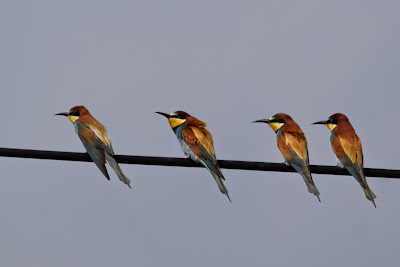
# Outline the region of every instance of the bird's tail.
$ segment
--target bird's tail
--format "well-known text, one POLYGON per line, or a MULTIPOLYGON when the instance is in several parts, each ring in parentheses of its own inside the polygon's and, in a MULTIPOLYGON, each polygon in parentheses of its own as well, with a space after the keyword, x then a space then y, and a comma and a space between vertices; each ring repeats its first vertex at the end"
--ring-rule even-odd
POLYGON ((106 155, 106 159, 109 164, 114 170, 117 175, 122 182, 128 185, 129 188, 131 188, 130 184, 130 180, 124 175, 118 164, 113 157, 105 153, 106 155))
MULTIPOLYGON (((318 198, 319 202, 321 202, 319 195, 320 195, 320 194, 317 188, 313 182, 311 184, 311 182, 307 180, 309 179, 304 178, 304 180, 307 186, 309 192, 313 194, 318 198)), ((312 181, 312 177, 311 180, 312 181)))
POLYGON ((366 177, 365 177, 363 172, 362 169, 360 170, 356 173, 355 174, 350 171, 354 169, 349 168, 351 169, 348 168, 349 171, 353 176, 360 184, 364 191, 366 198, 372 202, 376 209, 376 205, 374 200, 376 197, 376 196, 369 187, 369 186, 367 183, 366 177))
POLYGON ((225 186, 222 180, 217 174, 210 170, 210 171, 216 182, 221 192, 222 193, 226 195, 231 203, 232 203, 232 202, 229 196, 228 191, 225 186))
POLYGON ((364 186, 363 189, 367 199, 373 202, 373 203, 376 209, 376 205, 374 201, 374 200, 376 197, 376 196, 369 187, 367 184, 365 188, 364 186))

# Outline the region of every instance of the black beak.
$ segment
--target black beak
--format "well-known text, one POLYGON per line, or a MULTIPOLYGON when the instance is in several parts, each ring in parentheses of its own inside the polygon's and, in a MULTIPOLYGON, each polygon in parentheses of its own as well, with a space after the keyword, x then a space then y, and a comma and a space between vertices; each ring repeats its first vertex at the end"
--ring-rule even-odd
POLYGON ((268 125, 271 121, 268 119, 263 119, 259 120, 253 121, 253 123, 260 122, 264 123, 268 123, 268 125))
POLYGON ((312 123, 312 125, 317 124, 324 124, 325 125, 326 124, 325 121, 317 121, 319 122, 312 123))
POLYGON ((157 113, 166 117, 166 118, 170 118, 170 115, 162 112, 154 112, 157 113))
POLYGON ((69 113, 67 112, 64 112, 55 114, 56 115, 69 116, 69 113))

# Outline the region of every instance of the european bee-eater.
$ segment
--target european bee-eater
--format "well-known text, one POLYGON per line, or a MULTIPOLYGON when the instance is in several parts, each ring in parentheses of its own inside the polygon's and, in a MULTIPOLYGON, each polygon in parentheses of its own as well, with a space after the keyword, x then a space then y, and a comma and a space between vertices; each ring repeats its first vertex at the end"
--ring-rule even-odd
POLYGON ((188 114, 182 111, 176 111, 176 112, 169 114, 159 112, 155 112, 166 117, 179 142, 184 153, 193 160, 200 163, 209 170, 218 185, 221 192, 227 196, 230 202, 232 202, 228 194, 228 191, 224 185, 222 179, 225 180, 225 179, 218 165, 213 146, 213 139, 211 133, 205 128, 207 124, 188 114))
POLYGON ((118 164, 113 157, 114 153, 109 136, 104 126, 94 118, 84 106, 75 106, 68 112, 59 113, 54 115, 67 116, 72 123, 74 124, 75 130, 89 155, 94 162, 109 181, 110 178, 105 165, 107 161, 114 170, 121 181, 128 185, 130 188, 130 181, 123 173, 118 164))
POLYGON ((359 182, 365 193, 367 199, 373 202, 376 209, 376 206, 374 200, 376 196, 369 187, 363 171, 363 155, 361 142, 354 129, 345 115, 340 113, 335 113, 326 120, 313 123, 314 124, 325 124, 331 132, 330 140, 333 150, 336 155, 338 164, 342 168, 346 168, 353 177, 359 182))
POLYGON ((314 194, 320 202, 319 192, 313 181, 311 173, 309 169, 309 158, 307 145, 307 141, 303 132, 296 122, 288 115, 284 113, 278 113, 268 119, 257 120, 256 122, 268 123, 270 127, 274 130, 277 136, 277 144, 287 164, 294 168, 303 178, 307 186, 309 192, 314 194))

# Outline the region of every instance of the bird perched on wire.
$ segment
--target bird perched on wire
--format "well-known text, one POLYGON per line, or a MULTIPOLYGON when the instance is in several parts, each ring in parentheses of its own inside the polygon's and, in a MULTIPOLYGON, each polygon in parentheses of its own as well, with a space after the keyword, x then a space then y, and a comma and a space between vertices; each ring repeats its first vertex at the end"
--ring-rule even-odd
POLYGON ((349 120, 344 114, 336 113, 331 116, 326 120, 313 123, 314 124, 325 124, 331 132, 331 135, 330 139, 333 150, 336 155, 338 164, 342 168, 346 168, 349 172, 360 184, 363 189, 367 199, 373 202, 376 209, 376 205, 374 200, 376 196, 369 187, 363 171, 363 155, 361 142, 349 120))
POLYGON ((222 180, 226 180, 225 179, 218 165, 214 150, 212 134, 205 128, 207 124, 188 114, 182 111, 178 111, 168 114, 161 112, 155 112, 168 118, 169 123, 177 138, 185 155, 189 157, 196 162, 200 163, 209 170, 218 185, 221 192, 227 196, 230 202, 231 202, 228 192, 222 180))
POLYGON ((258 122, 267 123, 275 132, 277 136, 277 144, 287 164, 294 168, 303 178, 307 186, 309 192, 314 194, 320 202, 319 192, 313 181, 309 167, 309 158, 307 145, 307 141, 303 132, 296 122, 288 115, 284 113, 278 113, 268 119, 262 119, 253 122, 258 122))
POLYGON ((72 123, 74 124, 75 130, 90 157, 109 181, 110 178, 104 163, 108 162, 114 170, 121 181, 126 184, 131 188, 129 179, 125 176, 114 158, 114 153, 109 136, 104 126, 94 118, 84 106, 76 106, 71 108, 69 112, 58 113, 54 115, 58 115, 67 116, 72 123))

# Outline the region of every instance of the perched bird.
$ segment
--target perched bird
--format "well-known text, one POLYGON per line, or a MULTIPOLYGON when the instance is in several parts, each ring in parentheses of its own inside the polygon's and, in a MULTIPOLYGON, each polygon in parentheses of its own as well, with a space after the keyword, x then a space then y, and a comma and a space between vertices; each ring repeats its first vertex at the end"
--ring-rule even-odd
POLYGON ((104 126, 94 118, 84 106, 75 106, 68 112, 59 113, 54 115, 67 116, 74 125, 75 131, 78 135, 86 150, 90 157, 109 181, 110 178, 104 163, 108 162, 114 170, 121 181, 128 185, 130 188, 130 181, 123 173, 118 164, 113 157, 114 153, 109 136, 104 126))
POLYGON ((230 202, 231 202, 228 192, 222 180, 226 180, 225 179, 218 165, 213 146, 213 139, 211 133, 205 128, 207 124, 188 114, 182 111, 176 111, 176 112, 169 114, 159 112, 155 112, 168 118, 169 123, 177 138, 185 155, 189 157, 196 162, 200 163, 209 170, 218 185, 221 192, 227 196, 230 202))
POLYGON ((253 122, 257 122, 268 123, 270 127, 274 130, 277 135, 277 144, 287 164, 294 168, 303 178, 307 186, 309 192, 314 194, 320 202, 319 192, 313 181, 309 167, 309 158, 307 145, 307 141, 303 132, 296 122, 288 115, 284 113, 277 113, 269 119, 262 119, 253 122))
POLYGON ((373 202, 376 209, 376 206, 374 200, 376 196, 369 187, 363 171, 363 156, 361 142, 354 129, 345 115, 340 113, 335 113, 326 120, 313 123, 314 124, 325 124, 331 132, 331 136, 330 139, 333 150, 336 155, 338 164, 342 168, 346 168, 353 177, 359 182, 365 193, 367 199, 373 202))

